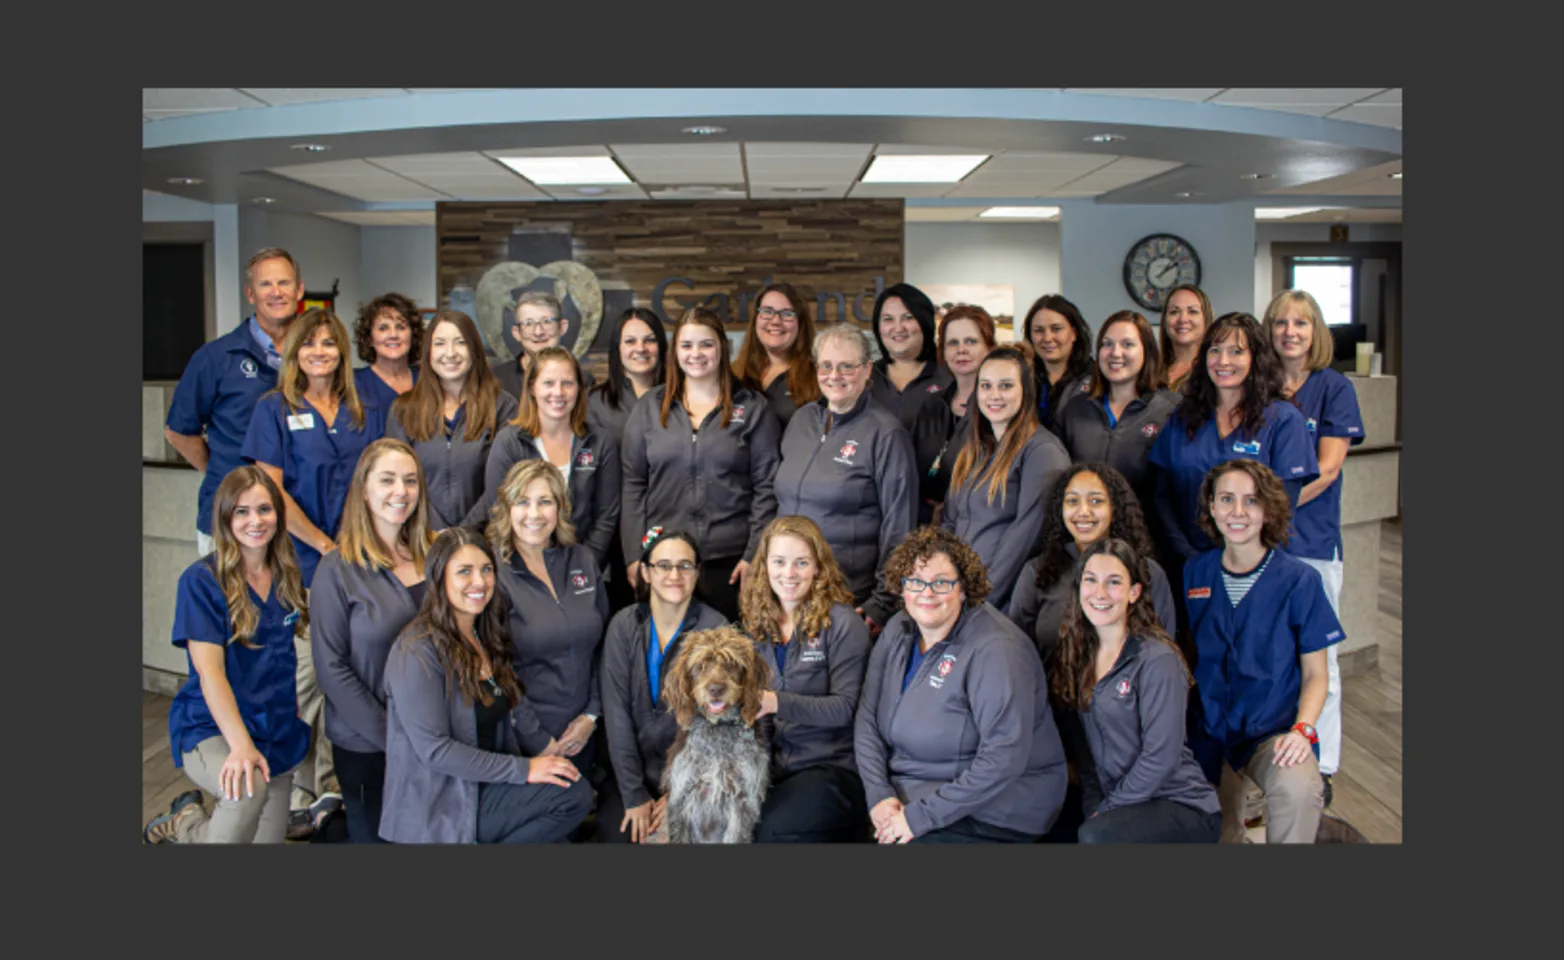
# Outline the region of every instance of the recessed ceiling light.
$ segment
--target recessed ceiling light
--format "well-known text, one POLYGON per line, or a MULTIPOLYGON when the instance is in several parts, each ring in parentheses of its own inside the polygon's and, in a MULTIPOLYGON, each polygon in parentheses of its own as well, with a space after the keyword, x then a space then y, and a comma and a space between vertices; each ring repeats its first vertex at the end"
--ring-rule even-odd
POLYGON ((1085 138, 1088 142, 1097 143, 1106 143, 1123 141, 1127 138, 1122 135, 1107 133, 1089 136, 1085 138))
POLYGON ((328 151, 331 147, 326 145, 311 143, 292 144, 291 149, 307 152, 315 153, 328 151))
POLYGON ((711 125, 697 125, 683 128, 681 132, 692 135, 701 136, 710 136, 720 134, 727 132, 725 127, 711 125))
POLYGON ((765 189, 777 193, 799 194, 825 192, 830 188, 822 186, 777 186, 775 187, 761 187, 758 189, 765 189))
POLYGON ((876 155, 862 178, 862 183, 953 183, 958 182, 987 159, 989 154, 972 155, 876 155))
POLYGON ((595 186, 584 186, 582 187, 577 187, 575 191, 577 194, 592 196, 601 195, 607 192, 607 188, 595 186))
POLYGON ((1174 195, 1177 198, 1185 199, 1200 196, 1203 194, 1190 191, 1182 191, 1184 192, 1179 192, 1174 195))
POLYGON ((1057 206, 994 206, 978 214, 980 218, 1046 219, 1058 216, 1061 208, 1057 206))
POLYGON ((610 184, 628 184, 633 182, 610 156, 579 156, 575 157, 497 157, 499 161, 535 184, 543 185, 610 184))
POLYGON ((1255 173, 1248 173, 1240 175, 1240 179, 1247 180, 1257 180, 1270 178, 1271 174, 1255 173))
POLYGON ((188 186, 193 185, 198 185, 204 182, 202 179, 191 177, 170 177, 167 182, 171 184, 188 186))
POLYGON ((1315 212, 1326 208, 1318 207, 1257 207, 1254 212, 1256 220, 1276 220, 1289 218, 1315 212))
POLYGON ((276 199, 264 196, 253 198, 252 202, 257 204, 268 205, 274 203, 276 199))
POLYGON ((1389 174, 1389 178, 1398 180, 1402 180, 1402 172, 1399 171, 1389 174))

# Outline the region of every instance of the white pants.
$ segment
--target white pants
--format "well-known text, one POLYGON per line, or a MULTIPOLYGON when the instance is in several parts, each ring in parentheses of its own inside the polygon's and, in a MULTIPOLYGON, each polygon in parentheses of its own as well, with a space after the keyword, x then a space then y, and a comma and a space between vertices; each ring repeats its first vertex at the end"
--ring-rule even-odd
MULTIPOLYGON (((1341 720, 1341 684, 1337 656, 1337 643, 1327 648, 1328 675, 1328 688, 1327 697, 1316 726, 1320 749, 1319 764, 1320 772, 1327 776, 1333 775, 1339 767, 1342 725, 1341 720)), ((1325 592, 1334 612, 1340 616, 1340 598, 1343 582, 1343 563, 1342 559, 1324 560, 1298 557, 1321 574, 1325 592)))

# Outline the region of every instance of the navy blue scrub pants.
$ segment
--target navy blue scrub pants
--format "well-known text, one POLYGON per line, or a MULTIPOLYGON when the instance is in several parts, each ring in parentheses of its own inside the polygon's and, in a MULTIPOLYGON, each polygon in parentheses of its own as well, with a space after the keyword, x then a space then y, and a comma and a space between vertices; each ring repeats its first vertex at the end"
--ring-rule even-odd
POLYGON ((1203 813, 1189 806, 1167 799, 1159 799, 1119 808, 1087 819, 1078 830, 1078 843, 1085 844, 1145 843, 1217 843, 1221 837, 1221 812, 1203 813))
POLYGON ((479 843, 515 844, 538 843, 563 843, 590 813, 593 801, 592 790, 583 777, 564 788, 551 784, 480 783, 476 838, 479 843))
POLYGON ((800 843, 861 842, 872 838, 872 827, 869 822, 863 785, 856 772, 834 765, 821 765, 803 769, 771 783, 764 801, 754 837, 755 843, 800 843))

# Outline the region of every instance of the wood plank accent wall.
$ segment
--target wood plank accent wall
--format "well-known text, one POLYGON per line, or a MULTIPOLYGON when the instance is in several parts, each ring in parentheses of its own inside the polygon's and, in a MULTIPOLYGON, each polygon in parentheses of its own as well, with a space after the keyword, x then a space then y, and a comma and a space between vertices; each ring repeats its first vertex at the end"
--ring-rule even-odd
MULTIPOLYGON (((878 291, 902 280, 904 265, 904 203, 901 199, 873 200, 456 202, 436 204, 439 300, 461 309, 475 298, 485 275, 500 263, 518 262, 545 269, 547 263, 572 261, 593 272, 604 294, 590 350, 605 351, 608 327, 627 305, 648 306, 672 321, 685 307, 702 304, 717 310, 735 331, 744 329, 755 293, 768 282, 792 282, 810 302, 818 324, 836 322, 846 312, 866 324, 878 291)), ((580 324, 565 337, 580 357, 588 348, 575 342, 580 324)), ((505 336, 505 345, 489 344, 496 354, 507 355, 516 348, 505 336)), ((475 314, 487 337, 495 329, 475 314)), ((491 277, 487 312, 494 314, 491 277)), ((512 268, 530 280, 531 268, 512 268)), ((575 268, 563 267, 552 272, 563 275, 575 268)), ((567 304, 567 316, 582 306, 567 304)))

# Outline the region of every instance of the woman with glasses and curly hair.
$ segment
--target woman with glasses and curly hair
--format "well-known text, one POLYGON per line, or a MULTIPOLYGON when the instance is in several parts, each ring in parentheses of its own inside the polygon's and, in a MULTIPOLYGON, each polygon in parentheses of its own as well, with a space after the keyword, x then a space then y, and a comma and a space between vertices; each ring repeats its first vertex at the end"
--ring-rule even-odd
POLYGON ((662 695, 668 678, 663 665, 673 663, 680 637, 725 625, 726 619, 695 596, 701 561, 699 548, 692 537, 680 531, 655 528, 646 536, 640 559, 644 575, 638 587, 638 603, 619 611, 609 624, 604 641, 601 666, 603 719, 613 776, 601 789, 596 825, 599 842, 644 842, 661 827, 666 798, 660 788, 666 759, 678 733, 677 723, 662 695))
POLYGON ((174 761, 198 786, 219 798, 210 817, 203 809, 200 789, 179 794, 168 812, 152 819, 143 830, 145 843, 282 843, 287 829, 292 772, 309 750, 311 730, 297 713, 295 642, 308 634, 306 595, 289 538, 283 535, 286 507, 282 492, 263 470, 248 464, 226 474, 215 494, 212 528, 215 550, 186 568, 178 583, 172 643, 188 652, 189 676, 169 710, 169 738, 174 761))
POLYGON ((924 526, 907 537, 893 552, 884 570, 888 585, 897 584, 907 609, 893 616, 872 650, 855 726, 855 754, 877 840, 881 843, 932 842, 1034 842, 1050 829, 1063 803, 1067 779, 1066 762, 1051 710, 1042 665, 1031 642, 986 600, 990 586, 977 553, 946 529, 924 526))
POLYGON ((1201 771, 1185 739, 1188 693, 1192 680, 1183 659, 1150 604, 1149 559, 1121 539, 1102 538, 1087 547, 1072 579, 1070 610, 1062 632, 1057 669, 1050 671, 1051 688, 1059 708, 1077 713, 1092 760, 1090 775, 1083 778, 1084 809, 1090 811, 1078 831, 1079 843, 1142 843, 1217 842, 1222 818, 1216 792, 1201 771))
POLYGON ((763 394, 784 431, 796 408, 821 396, 814 371, 813 348, 815 329, 808 303, 790 283, 772 283, 762 289, 756 301, 755 311, 745 332, 734 371, 746 387, 763 394))
POLYGON ((758 716, 773 718, 771 781, 755 832, 755 843, 847 841, 862 838, 866 812, 863 787, 855 767, 852 728, 870 648, 869 628, 851 605, 852 596, 818 525, 803 516, 781 516, 764 531, 756 556, 764 565, 763 576, 752 576, 743 593, 743 626, 767 662, 776 664, 758 716))
POLYGON ((387 750, 381 837, 395 843, 562 843, 590 812, 593 796, 589 784, 541 731, 526 732, 517 722, 516 711, 527 704, 527 694, 513 665, 505 602, 496 590, 496 562, 489 545, 470 528, 452 527, 437 537, 427 556, 428 590, 418 613, 394 644, 386 666, 387 750))

